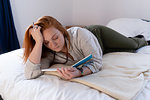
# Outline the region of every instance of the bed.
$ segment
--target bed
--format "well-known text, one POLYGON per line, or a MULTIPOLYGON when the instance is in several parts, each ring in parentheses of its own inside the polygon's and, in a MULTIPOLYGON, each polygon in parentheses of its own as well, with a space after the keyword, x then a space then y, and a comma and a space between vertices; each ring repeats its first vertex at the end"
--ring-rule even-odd
MULTIPOLYGON (((83 82, 71 81, 67 81, 63 80, 56 76, 52 75, 43 75, 36 79, 30 80, 26 80, 24 76, 24 69, 25 65, 22 58, 23 52, 23 48, 16 50, 3 54, 0 55, 0 94, 4 100, 114 100, 119 99, 114 96, 115 95, 110 95, 104 91, 104 92, 94 88, 94 87, 87 85, 81 83, 83 82)), ((146 83, 138 93, 137 97, 131 99, 140 100, 150 100, 150 78, 148 77, 146 83)), ((150 46, 146 46, 137 50, 137 54, 140 55, 144 55, 148 57, 150 56, 150 46)), ((110 56, 111 57, 116 56, 116 54, 117 54, 117 57, 121 57, 121 55, 130 55, 130 53, 123 52, 121 53, 118 52, 116 53, 111 53, 104 55, 104 62, 108 57, 111 62, 110 56)), ((147 64, 143 63, 144 65, 146 64, 150 69, 150 65, 148 61, 149 59, 146 58, 147 64)), ((107 25, 112 28, 114 22, 112 22, 107 25)), ((147 39, 149 39, 148 35, 147 34, 147 39)), ((123 20, 125 19, 121 19, 121 21, 123 20)), ((126 100, 124 99, 122 98, 122 100, 126 100)), ((145 62, 144 61, 140 61, 143 62, 145 62)), ((135 64, 137 63, 132 63, 135 64)))

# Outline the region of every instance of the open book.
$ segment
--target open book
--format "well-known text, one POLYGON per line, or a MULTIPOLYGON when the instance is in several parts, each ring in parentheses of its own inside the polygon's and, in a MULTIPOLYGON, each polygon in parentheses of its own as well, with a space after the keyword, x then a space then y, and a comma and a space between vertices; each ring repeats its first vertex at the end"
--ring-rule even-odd
POLYGON ((50 74, 54 75, 59 76, 57 72, 57 68, 66 67, 75 67, 75 68, 80 66, 91 59, 92 58, 92 54, 91 54, 87 56, 76 63, 74 65, 70 66, 62 64, 55 64, 50 67, 51 68, 45 69, 40 70, 44 72, 44 74, 50 74))

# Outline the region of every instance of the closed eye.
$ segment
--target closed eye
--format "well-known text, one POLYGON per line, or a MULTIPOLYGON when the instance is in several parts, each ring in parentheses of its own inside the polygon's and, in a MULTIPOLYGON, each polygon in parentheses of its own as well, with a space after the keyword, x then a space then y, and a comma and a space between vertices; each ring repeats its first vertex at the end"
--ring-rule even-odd
POLYGON ((58 39, 58 36, 54 36, 56 37, 53 37, 53 41, 54 40, 58 39))

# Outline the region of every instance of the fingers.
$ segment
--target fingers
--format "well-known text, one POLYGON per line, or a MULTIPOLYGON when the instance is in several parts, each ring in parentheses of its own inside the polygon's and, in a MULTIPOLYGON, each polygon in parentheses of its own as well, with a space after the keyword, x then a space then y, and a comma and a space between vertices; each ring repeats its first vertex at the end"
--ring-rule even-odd
POLYGON ((61 70, 63 75, 65 79, 71 79, 70 74, 68 72, 67 68, 63 68, 62 66, 61 70))
POLYGON ((40 26, 36 25, 33 27, 33 31, 39 30, 38 31, 42 28, 40 26))
POLYGON ((39 44, 43 43, 43 38, 42 34, 40 30, 41 30, 41 27, 37 25, 34 25, 34 27, 29 29, 29 33, 33 38, 36 42, 37 43, 41 43, 39 44))
POLYGON ((71 73, 70 74, 71 70, 70 68, 63 68, 62 66, 61 70, 59 69, 57 69, 58 72, 63 78, 69 80, 67 79, 72 79, 73 77, 71 73))
POLYGON ((42 28, 40 26, 36 25, 34 26, 32 26, 34 27, 29 29, 29 33, 32 34, 36 33, 42 28))

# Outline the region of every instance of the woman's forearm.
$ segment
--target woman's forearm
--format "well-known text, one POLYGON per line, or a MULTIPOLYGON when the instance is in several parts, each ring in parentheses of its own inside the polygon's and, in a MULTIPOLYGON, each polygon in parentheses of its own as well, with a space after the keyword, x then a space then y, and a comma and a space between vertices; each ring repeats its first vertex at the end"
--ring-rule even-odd
POLYGON ((41 60, 42 48, 42 44, 43 46, 42 42, 40 43, 36 43, 32 51, 29 56, 29 60, 33 63, 35 64, 39 64, 41 60))

